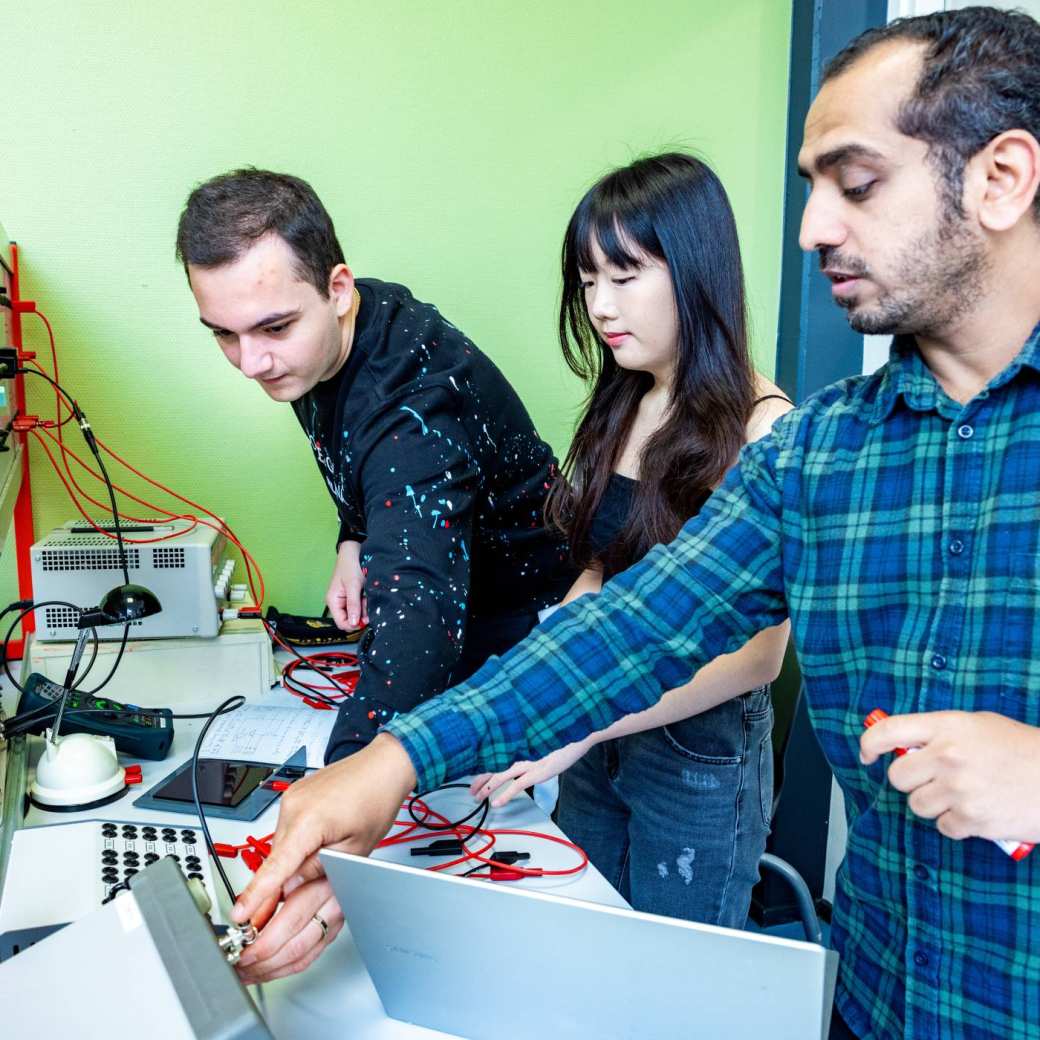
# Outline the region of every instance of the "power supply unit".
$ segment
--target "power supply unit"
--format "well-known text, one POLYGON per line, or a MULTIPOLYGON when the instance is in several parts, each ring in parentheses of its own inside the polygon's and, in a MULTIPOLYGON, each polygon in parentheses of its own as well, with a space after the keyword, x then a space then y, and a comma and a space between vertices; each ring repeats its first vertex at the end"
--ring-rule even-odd
MULTIPOLYGON (((143 585, 155 593, 163 607, 160 613, 132 623, 129 638, 216 637, 220 626, 219 611, 226 599, 234 563, 227 556, 227 539, 212 528, 184 520, 123 523, 127 569, 132 583, 143 585), (173 534, 161 541, 149 541, 173 534)), ((62 601, 72 606, 44 605, 36 609, 36 638, 45 642, 76 639, 79 611, 97 605, 105 593, 122 582, 118 543, 82 521, 69 521, 32 545, 30 553, 34 602, 62 601)), ((97 635, 106 640, 122 639, 122 625, 99 627, 97 635)), ((110 521, 104 525, 106 531, 113 529, 110 521)))

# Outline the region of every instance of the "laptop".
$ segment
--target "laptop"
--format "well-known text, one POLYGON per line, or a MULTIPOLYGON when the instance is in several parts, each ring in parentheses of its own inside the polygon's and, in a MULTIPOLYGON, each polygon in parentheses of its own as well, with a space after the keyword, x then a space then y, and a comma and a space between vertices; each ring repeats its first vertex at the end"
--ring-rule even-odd
POLYGON ((614 1040, 653 1040, 659 1038, 826 1040, 838 955, 815 944, 672 919, 558 896, 550 893, 452 877, 380 860, 323 850, 321 858, 359 952, 389 1017, 474 1040, 614 1040))

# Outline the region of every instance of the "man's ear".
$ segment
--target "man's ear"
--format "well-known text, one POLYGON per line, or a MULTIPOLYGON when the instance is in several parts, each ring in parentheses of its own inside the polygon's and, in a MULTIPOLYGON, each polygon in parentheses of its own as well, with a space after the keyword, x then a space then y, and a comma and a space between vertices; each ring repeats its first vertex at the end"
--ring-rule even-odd
POLYGON ((970 161, 965 187, 974 192, 979 222, 985 229, 996 232, 1010 230, 1024 216, 1032 217, 1034 203, 1040 183, 1040 143, 1029 131, 1014 129, 998 135, 970 161))
POLYGON ((343 263, 339 263, 333 268, 329 275, 328 290, 329 297, 335 302, 337 317, 341 317, 349 311, 353 303, 353 296, 355 285, 355 279, 349 267, 343 263))

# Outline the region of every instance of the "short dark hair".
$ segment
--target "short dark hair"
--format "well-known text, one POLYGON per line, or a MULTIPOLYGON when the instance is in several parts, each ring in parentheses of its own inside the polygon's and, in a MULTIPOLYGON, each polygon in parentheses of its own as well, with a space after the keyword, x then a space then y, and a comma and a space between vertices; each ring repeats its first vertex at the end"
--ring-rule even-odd
POLYGON ((272 232, 278 235, 292 248, 299 276, 314 286, 323 297, 328 297, 328 278, 334 266, 346 262, 331 219, 311 185, 297 177, 249 167, 221 174, 197 186, 189 196, 180 217, 177 234, 176 256, 184 266, 217 267, 234 262, 259 239, 272 232))
MULTIPOLYGON (((1040 141, 1040 24, 1026 13, 977 6, 916 17, 903 18, 862 33, 836 55, 824 70, 822 84, 840 75, 871 49, 891 41, 918 42, 925 45, 923 68, 915 88, 898 113, 896 124, 901 133, 928 143, 930 156, 942 178, 947 202, 962 216, 964 165, 996 136, 1012 129, 1024 129, 1040 141)), ((1040 192, 1034 200, 1034 216, 1040 220, 1040 192)))

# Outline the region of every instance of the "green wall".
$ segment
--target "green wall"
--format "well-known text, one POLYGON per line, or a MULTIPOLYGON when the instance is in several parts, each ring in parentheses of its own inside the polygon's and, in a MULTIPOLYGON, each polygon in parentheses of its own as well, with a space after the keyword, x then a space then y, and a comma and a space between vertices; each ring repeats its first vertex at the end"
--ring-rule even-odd
MULTIPOLYGON (((581 394, 562 366, 554 338, 558 250, 565 222, 582 191, 603 171, 648 150, 689 147, 711 160, 732 194, 745 252, 758 363, 771 375, 777 317, 790 5, 786 0, 568 0, 465 0, 296 3, 183 1, 165 5, 36 0, 4 6, 0 221, 23 250, 25 293, 37 299, 58 331, 63 376, 103 438, 150 474, 227 516, 262 563, 271 600, 284 610, 319 611, 333 555, 334 513, 289 407, 275 405, 227 365, 201 325, 172 249, 176 218, 193 183, 243 163, 294 172, 313 182, 334 218, 354 271, 405 283, 463 328, 505 370, 557 452, 565 449, 581 394)), ((39 450, 32 467, 38 533, 73 515, 39 450)), ((26 320, 32 346, 44 346, 38 320, 26 320)), ((36 408, 49 402, 35 386, 36 408)))

